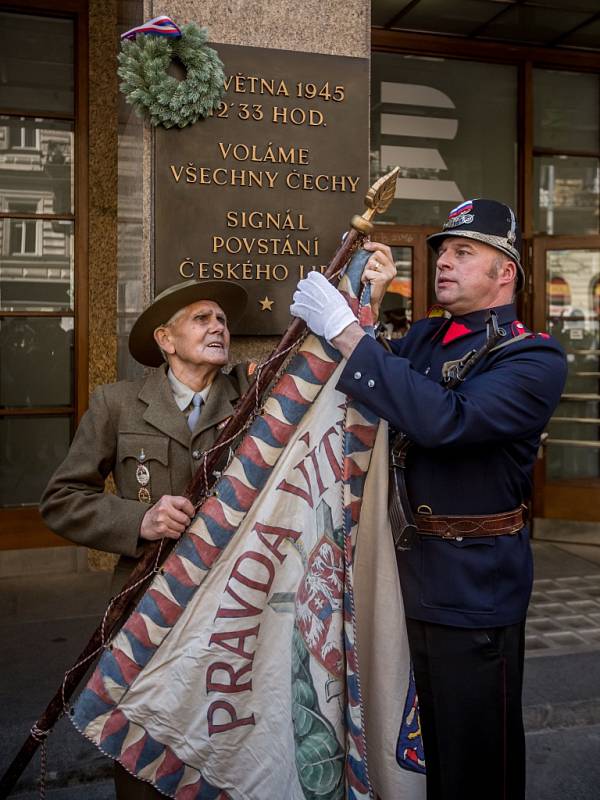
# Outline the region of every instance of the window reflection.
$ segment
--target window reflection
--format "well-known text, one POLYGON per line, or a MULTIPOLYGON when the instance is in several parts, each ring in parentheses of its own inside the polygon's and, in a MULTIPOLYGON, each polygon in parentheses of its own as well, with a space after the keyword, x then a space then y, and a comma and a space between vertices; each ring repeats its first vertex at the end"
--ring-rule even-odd
POLYGON ((69 446, 71 422, 69 417, 57 416, 22 417, 0 417, 0 505, 6 508, 37 504, 44 489, 53 472, 65 457, 69 446))
POLYGON ((72 113, 74 109, 74 20, 6 12, 0 12, 0 69, 2 76, 0 83, 0 106, 9 109, 38 111, 42 110, 72 113))
POLYGON ((8 130, 8 148, 11 150, 24 149, 31 150, 39 150, 39 131, 27 124, 23 121, 19 124, 11 124, 8 130))
POLYGON ((599 230, 600 196, 600 160, 593 158, 558 156, 535 157, 534 164, 535 231, 550 234, 578 235, 597 234, 599 230))
POLYGON ((54 317, 11 317, 0 320, 0 407, 69 406, 72 401, 73 319, 54 317))
POLYGON ((9 255, 38 255, 38 222, 35 220, 9 220, 9 255))
POLYGON ((533 73, 534 139, 534 146, 569 152, 574 150, 597 151, 600 137, 600 79, 598 75, 555 70, 535 69, 533 73))
POLYGON ((401 338, 408 332, 412 319, 412 247, 391 247, 392 253, 397 271, 397 275, 392 281, 383 300, 380 313, 380 321, 384 326, 388 340, 401 338))
POLYGON ((9 117, 0 115, 0 211, 70 215, 73 211, 73 125, 69 122, 36 118, 9 117), (30 208, 19 207, 25 205, 30 208))
POLYGON ((516 137, 517 70, 512 66, 392 54, 374 53, 372 57, 371 113, 371 179, 375 179, 397 164, 400 168, 395 200, 379 220, 404 224, 438 224, 451 207, 470 197, 492 196, 514 206, 516 194, 516 137))
POLYGON ((567 355, 568 371, 566 386, 560 403, 550 423, 546 463, 547 477, 551 480, 580 480, 600 477, 600 354, 598 289, 600 285, 600 252, 588 250, 562 250, 547 252, 547 308, 548 330, 562 345, 567 355))
POLYGON ((53 120, 12 117, 0 115, 0 210, 10 216, 0 219, 0 311, 65 311, 73 308, 73 223, 69 220, 32 218, 39 215, 71 215, 73 210, 73 123, 53 120))
POLYGON ((73 223, 69 221, 40 219, 6 219, 0 220, 0 311, 64 311, 73 309, 73 223))
POLYGON ((547 288, 551 319, 560 316, 565 307, 570 306, 571 302, 571 291, 568 282, 561 276, 554 275, 549 279, 547 288))

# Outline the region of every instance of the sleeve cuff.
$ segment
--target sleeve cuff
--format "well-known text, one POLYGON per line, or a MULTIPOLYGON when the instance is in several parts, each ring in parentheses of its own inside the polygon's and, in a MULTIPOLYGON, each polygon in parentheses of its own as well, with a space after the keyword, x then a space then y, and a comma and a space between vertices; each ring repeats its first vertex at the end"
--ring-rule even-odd
POLYGON ((368 364, 373 362, 372 348, 379 348, 381 347, 375 340, 368 336, 363 336, 360 340, 348 359, 341 374, 336 388, 354 397, 358 392, 362 393, 365 390, 371 390, 376 388, 376 382, 375 378, 369 375, 368 364))

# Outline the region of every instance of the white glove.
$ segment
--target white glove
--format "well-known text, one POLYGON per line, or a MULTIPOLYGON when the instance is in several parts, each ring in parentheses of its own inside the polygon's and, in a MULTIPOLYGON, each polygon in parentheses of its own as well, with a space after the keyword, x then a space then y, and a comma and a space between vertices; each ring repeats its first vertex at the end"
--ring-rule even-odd
POLYGON ((293 296, 293 303, 290 307, 290 313, 303 319, 311 331, 317 335, 322 336, 329 342, 337 336, 348 326, 358 321, 342 295, 321 273, 313 271, 304 279, 300 280, 293 296))

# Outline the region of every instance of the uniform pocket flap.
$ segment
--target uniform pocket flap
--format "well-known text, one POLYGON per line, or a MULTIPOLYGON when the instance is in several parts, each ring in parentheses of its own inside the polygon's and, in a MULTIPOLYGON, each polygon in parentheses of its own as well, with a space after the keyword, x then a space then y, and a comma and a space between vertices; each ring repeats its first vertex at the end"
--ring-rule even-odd
POLYGON ((467 548, 480 546, 489 547, 494 547, 496 544, 496 536, 487 536, 485 537, 467 537, 444 540, 450 543, 453 547, 460 548, 467 548))
POLYGON ((458 549, 481 546, 492 547, 496 545, 496 536, 473 537, 444 538, 425 534, 421 534, 421 541, 427 546, 431 546, 435 547, 444 546, 448 544, 458 549))
POLYGON ((149 434, 119 433, 117 457, 119 461, 123 461, 127 458, 134 458, 142 463, 153 460, 157 461, 168 467, 168 455, 169 441, 168 437, 149 434))

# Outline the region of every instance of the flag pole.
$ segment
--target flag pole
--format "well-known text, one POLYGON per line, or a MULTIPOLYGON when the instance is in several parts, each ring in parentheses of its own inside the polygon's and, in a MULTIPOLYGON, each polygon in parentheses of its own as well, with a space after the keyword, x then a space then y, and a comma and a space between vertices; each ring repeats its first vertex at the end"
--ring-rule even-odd
MULTIPOLYGON (((0 779, 0 800, 7 798, 38 748, 45 740, 58 720, 68 710, 67 705, 90 665, 124 624, 131 613, 141 593, 175 544, 175 540, 164 539, 148 545, 120 593, 110 601, 102 620, 71 668, 66 672, 63 681, 44 711, 34 724, 18 752, 0 779)), ((305 322, 294 318, 268 358, 258 370, 256 377, 238 404, 235 411, 204 458, 186 491, 193 504, 198 505, 209 492, 214 479, 213 473, 225 448, 248 426, 267 388, 306 329, 305 322)), ((324 273, 327 278, 337 283, 343 268, 356 248, 374 229, 372 217, 386 210, 393 199, 399 167, 395 168, 372 185, 365 197, 365 210, 362 215, 352 216, 351 226, 324 273)))

